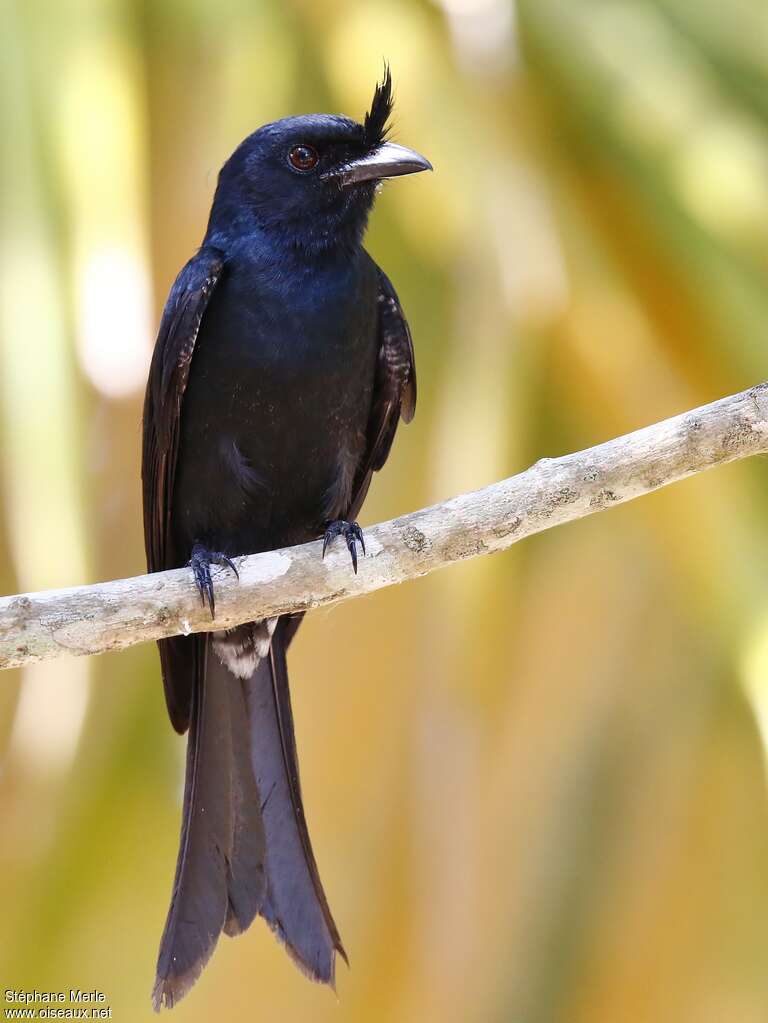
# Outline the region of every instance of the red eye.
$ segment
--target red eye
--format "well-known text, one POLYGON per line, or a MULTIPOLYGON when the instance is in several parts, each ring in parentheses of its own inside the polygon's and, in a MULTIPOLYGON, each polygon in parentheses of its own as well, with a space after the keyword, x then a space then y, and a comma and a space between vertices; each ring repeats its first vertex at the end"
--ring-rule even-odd
POLYGON ((291 149, 288 155, 289 162, 294 169, 301 171, 309 171, 315 168, 319 160, 319 155, 316 149, 310 145, 302 144, 291 149))

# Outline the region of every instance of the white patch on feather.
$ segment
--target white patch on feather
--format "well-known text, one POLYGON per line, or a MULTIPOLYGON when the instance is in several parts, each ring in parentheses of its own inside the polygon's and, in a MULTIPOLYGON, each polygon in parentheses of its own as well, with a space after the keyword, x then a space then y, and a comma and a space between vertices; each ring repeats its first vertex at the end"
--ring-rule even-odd
POLYGON ((220 662, 237 678, 246 679, 251 677, 262 659, 268 655, 272 639, 278 619, 274 617, 258 622, 228 630, 213 633, 213 648, 220 662))

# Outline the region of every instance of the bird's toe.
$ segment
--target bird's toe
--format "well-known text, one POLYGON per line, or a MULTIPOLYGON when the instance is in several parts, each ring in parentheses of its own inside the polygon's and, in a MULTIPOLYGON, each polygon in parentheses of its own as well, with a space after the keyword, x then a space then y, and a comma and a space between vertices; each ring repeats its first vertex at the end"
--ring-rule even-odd
POLYGON ((215 601, 213 581, 211 575, 211 565, 218 565, 230 568, 239 580, 239 573, 234 563, 226 554, 208 550, 202 543, 194 543, 188 565, 192 568, 195 584, 200 594, 202 604, 210 607, 212 620, 215 616, 215 601))
POLYGON ((328 547, 336 537, 343 536, 352 561, 353 571, 357 574, 358 562, 357 544, 359 543, 363 556, 366 552, 363 532, 358 523, 344 520, 335 520, 326 527, 323 540, 323 558, 328 547))

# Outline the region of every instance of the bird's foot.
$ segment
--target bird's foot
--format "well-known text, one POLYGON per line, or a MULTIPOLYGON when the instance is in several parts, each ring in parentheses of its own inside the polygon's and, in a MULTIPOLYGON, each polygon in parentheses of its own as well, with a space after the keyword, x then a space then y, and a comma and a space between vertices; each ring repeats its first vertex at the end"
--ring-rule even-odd
POLYGON ((192 568, 196 586, 200 594, 203 605, 209 604, 212 620, 215 614, 215 606, 214 589, 210 569, 212 565, 218 565, 230 568, 238 579, 239 574, 233 561, 226 555, 220 552, 209 551, 203 544, 196 542, 193 546, 190 560, 187 565, 192 568))
POLYGON ((328 547, 336 537, 343 536, 351 557, 353 568, 356 575, 358 564, 357 545, 358 541, 364 556, 366 552, 363 533, 359 525, 355 522, 349 522, 345 520, 337 520, 329 523, 325 530, 323 544, 323 558, 328 547))

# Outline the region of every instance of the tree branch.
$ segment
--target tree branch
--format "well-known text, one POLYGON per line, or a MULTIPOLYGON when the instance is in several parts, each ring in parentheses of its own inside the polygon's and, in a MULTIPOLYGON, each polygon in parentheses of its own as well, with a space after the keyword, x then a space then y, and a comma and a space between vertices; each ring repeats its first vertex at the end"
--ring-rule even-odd
POLYGON ((345 545, 339 540, 322 561, 319 542, 238 559, 239 583, 228 570, 216 571, 216 621, 202 606, 187 568, 100 584, 0 598, 0 669, 66 654, 96 654, 174 635, 232 627, 243 622, 334 603, 417 577, 460 560, 505 549, 527 536, 620 504, 725 462, 768 451, 768 383, 596 446, 561 458, 542 459, 526 471, 495 484, 365 530, 367 553, 355 577, 345 545))

